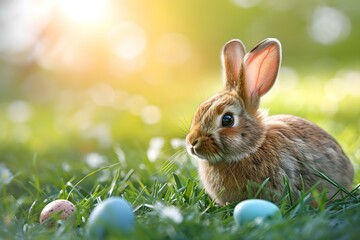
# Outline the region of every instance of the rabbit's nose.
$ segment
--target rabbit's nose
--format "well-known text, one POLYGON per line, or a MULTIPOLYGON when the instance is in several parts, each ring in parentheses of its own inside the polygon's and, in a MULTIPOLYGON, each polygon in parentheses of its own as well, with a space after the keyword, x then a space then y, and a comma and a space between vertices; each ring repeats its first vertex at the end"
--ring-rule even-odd
POLYGON ((191 144, 194 148, 199 141, 197 137, 196 140, 195 138, 192 142, 191 140, 191 144))
POLYGON ((196 150, 198 146, 199 140, 198 138, 194 138, 194 139, 189 140, 189 149, 191 154, 196 155, 196 150))

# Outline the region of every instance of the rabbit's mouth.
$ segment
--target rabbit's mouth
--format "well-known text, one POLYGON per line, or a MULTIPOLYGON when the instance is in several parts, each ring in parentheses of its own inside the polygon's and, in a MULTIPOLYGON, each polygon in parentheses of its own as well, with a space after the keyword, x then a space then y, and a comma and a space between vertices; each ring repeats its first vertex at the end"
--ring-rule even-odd
POLYGON ((187 152, 192 156, 199 160, 203 161, 207 161, 213 163, 217 163, 222 161, 223 159, 220 155, 207 150, 202 147, 195 146, 190 144, 188 144, 187 147, 187 152))
POLYGON ((201 160, 206 160, 206 156, 202 154, 200 154, 199 149, 195 146, 190 144, 187 146, 187 150, 189 154, 201 160))
POLYGON ((198 156, 195 150, 194 146, 190 146, 190 154, 196 156, 198 156))

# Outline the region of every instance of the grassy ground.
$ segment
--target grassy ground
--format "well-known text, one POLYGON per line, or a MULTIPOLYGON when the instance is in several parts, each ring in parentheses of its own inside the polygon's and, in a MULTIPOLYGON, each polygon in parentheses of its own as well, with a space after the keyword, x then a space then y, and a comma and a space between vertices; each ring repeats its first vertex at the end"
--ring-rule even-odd
MULTIPOLYGON (((162 121, 153 125, 146 125, 137 114, 125 108, 120 110, 110 106, 93 106, 89 104, 79 104, 73 98, 66 104, 53 101, 48 105, 34 101, 27 102, 31 107, 31 117, 29 121, 9 120, 10 105, 14 102, 10 99, 4 101, 0 107, 1 119, 0 174, 0 239, 84 239, 84 231, 89 214, 99 202, 111 196, 121 196, 130 202, 133 206, 136 218, 136 228, 133 234, 124 238, 144 239, 357 239, 359 235, 360 213, 360 200, 355 191, 352 196, 345 193, 340 200, 330 202, 324 199, 322 193, 314 194, 317 207, 310 205, 309 192, 301 192, 299 202, 294 202, 286 195, 276 203, 282 211, 283 221, 259 225, 236 226, 232 216, 234 205, 218 206, 206 195, 197 178, 196 165, 184 152, 182 140, 197 100, 204 100, 201 95, 183 105, 179 104, 174 107, 185 109, 183 114, 173 114, 174 110, 160 104, 163 114, 162 121), (37 222, 42 208, 49 202, 62 197, 73 202, 77 208, 76 225, 61 222, 57 229, 48 229, 37 222)), ((357 169, 353 188, 360 180, 357 165, 360 161, 360 126, 358 121, 360 96, 354 89, 348 88, 336 81, 314 83, 309 77, 300 84, 279 84, 270 96, 265 96, 262 107, 270 107, 270 114, 283 113, 293 113, 307 118, 317 123, 337 138, 348 154, 357 169)), ((77 98, 86 97, 85 92, 76 92, 77 98)))

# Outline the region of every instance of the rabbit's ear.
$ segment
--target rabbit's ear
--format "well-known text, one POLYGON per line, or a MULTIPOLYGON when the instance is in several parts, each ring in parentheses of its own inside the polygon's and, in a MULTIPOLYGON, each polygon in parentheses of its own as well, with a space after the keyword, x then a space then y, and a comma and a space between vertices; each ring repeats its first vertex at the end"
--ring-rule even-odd
POLYGON ((237 88, 238 83, 239 85, 240 71, 242 62, 245 55, 245 48, 243 44, 240 40, 236 39, 233 39, 226 43, 223 49, 222 56, 222 62, 224 70, 224 74, 223 78, 224 78, 225 89, 229 90, 232 89, 237 88))
POLYGON ((260 101, 260 97, 270 90, 276 80, 280 65, 281 61, 281 46, 280 42, 276 39, 269 38, 264 40, 251 50, 245 57, 243 65, 243 73, 246 96, 245 103, 253 110, 257 110, 260 101))

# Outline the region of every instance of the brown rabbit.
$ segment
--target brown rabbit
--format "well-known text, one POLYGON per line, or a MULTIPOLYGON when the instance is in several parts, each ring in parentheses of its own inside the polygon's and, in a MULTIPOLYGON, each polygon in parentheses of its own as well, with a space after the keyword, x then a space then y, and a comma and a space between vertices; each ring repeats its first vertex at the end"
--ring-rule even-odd
MULTIPOLYGON (((266 112, 259 110, 260 97, 270 90, 276 80, 281 60, 281 45, 277 39, 265 39, 245 55, 245 48, 240 40, 231 40, 223 47, 222 61, 224 69, 224 77, 225 89, 200 105, 195 114, 186 141, 188 153, 198 159, 200 179, 209 195, 220 204, 237 202, 247 197, 246 186, 248 182, 262 183, 269 177, 266 187, 271 193, 271 199, 275 200, 284 190, 284 176, 288 179, 292 193, 295 198, 298 191, 312 186, 320 180, 314 169, 320 171, 348 189, 350 189, 353 181, 354 170, 349 160, 336 140, 316 125, 304 119, 295 116, 285 115, 267 116, 266 112)), ((328 190, 328 196, 335 194, 338 189, 324 180, 319 188, 328 190)))

